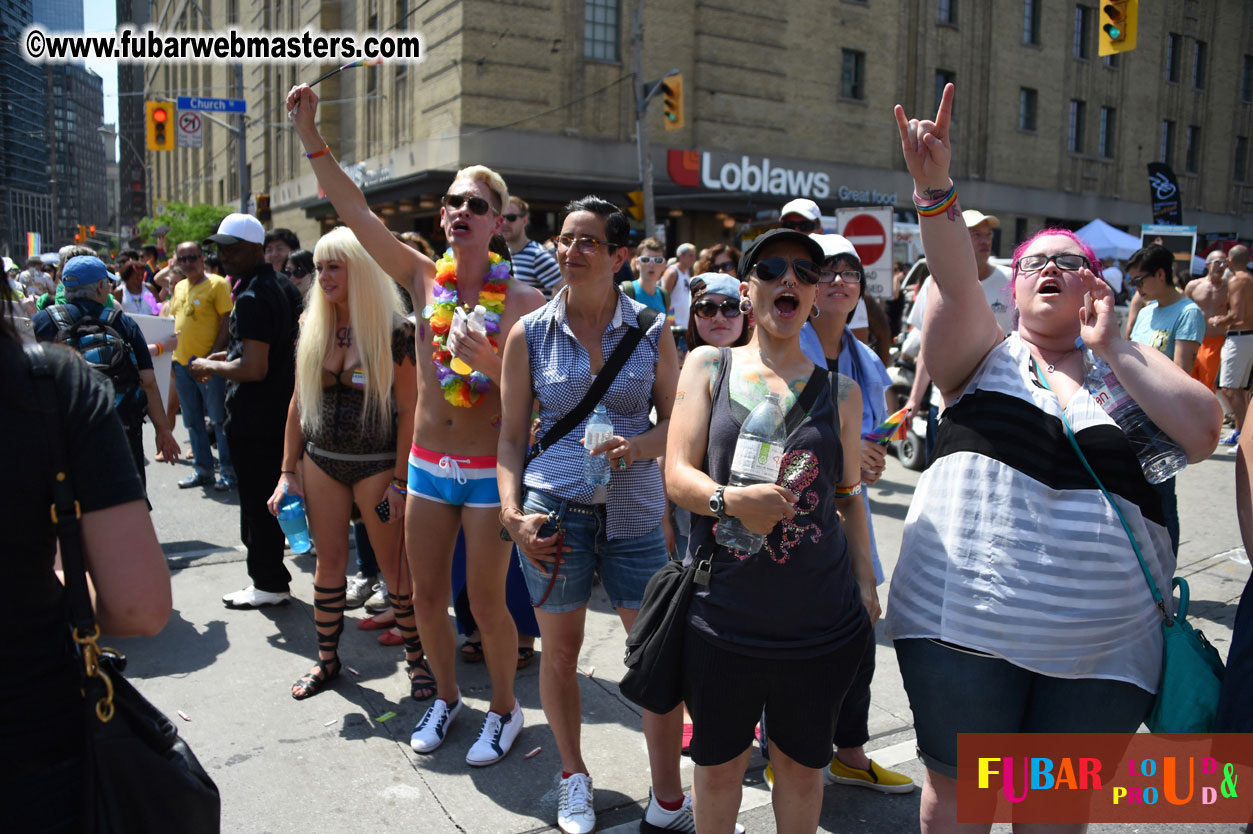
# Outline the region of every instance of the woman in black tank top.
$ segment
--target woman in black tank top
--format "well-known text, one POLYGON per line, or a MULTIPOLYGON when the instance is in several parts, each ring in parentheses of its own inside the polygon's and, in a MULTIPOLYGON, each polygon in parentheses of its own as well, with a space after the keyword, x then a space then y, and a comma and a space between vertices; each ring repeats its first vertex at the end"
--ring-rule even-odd
POLYGON ((834 718, 879 614, 864 509, 859 493, 861 394, 850 380, 814 366, 801 352, 798 333, 814 307, 822 248, 812 237, 790 230, 776 230, 757 238, 740 263, 742 305, 755 313, 756 329, 750 344, 733 349, 699 348, 688 357, 681 376, 667 444, 667 487, 671 500, 694 513, 688 558, 712 556, 711 580, 692 597, 685 648, 685 700, 694 722, 695 812, 700 831, 732 829, 757 721, 764 708, 769 724, 775 812, 780 829, 816 831, 822 801, 822 769, 830 760, 834 718), (778 482, 740 487, 729 487, 731 458, 743 419, 769 393, 781 394, 788 434, 778 482), (754 554, 732 551, 714 542, 717 522, 734 515, 751 531, 766 536, 764 546, 754 554))

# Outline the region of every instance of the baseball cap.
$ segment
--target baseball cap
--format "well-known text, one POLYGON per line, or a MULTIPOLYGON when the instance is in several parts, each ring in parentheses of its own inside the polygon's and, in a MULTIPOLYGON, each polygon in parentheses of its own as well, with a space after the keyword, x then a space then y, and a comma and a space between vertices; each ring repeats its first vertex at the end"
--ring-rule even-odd
POLYGON ((99 258, 91 256, 76 256, 67 261, 62 271, 62 283, 69 288, 87 286, 109 278, 109 274, 103 262, 99 258))
POLYGON ((811 260, 818 264, 824 260, 823 248, 813 236, 797 231, 789 229, 780 228, 770 230, 752 240, 744 252, 739 265, 739 275, 741 279, 746 279, 752 267, 760 258, 760 252, 769 244, 784 242, 793 242, 799 244, 805 248, 811 260))
POLYGON ((734 297, 739 295, 741 282, 737 279, 720 272, 708 272, 692 277, 691 282, 701 281, 704 285, 703 294, 713 293, 734 297))
POLYGON ((250 215, 239 213, 232 213, 223 218, 218 228, 217 233, 206 238, 203 242, 229 245, 241 242, 248 242, 264 246, 265 231, 260 221, 250 215))
POLYGON ((784 205, 780 212, 780 219, 789 214, 797 214, 812 221, 820 222, 821 217, 819 207, 814 201, 804 198, 797 198, 790 201, 784 205))
POLYGON ((962 212, 963 219, 968 229, 979 225, 987 221, 992 228, 996 228, 1000 225, 998 217, 990 215, 986 215, 977 210, 968 209, 962 212))
POLYGON ((823 252, 823 261, 840 255, 850 255, 860 260, 855 248, 847 238, 838 234, 824 234, 812 236, 821 244, 823 252))

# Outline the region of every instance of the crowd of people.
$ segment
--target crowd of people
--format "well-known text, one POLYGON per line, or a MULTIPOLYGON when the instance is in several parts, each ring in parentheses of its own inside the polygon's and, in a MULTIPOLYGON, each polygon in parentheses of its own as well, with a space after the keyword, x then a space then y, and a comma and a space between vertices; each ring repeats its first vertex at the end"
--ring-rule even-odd
MULTIPOLYGON (((441 202, 442 255, 416 233, 393 234, 340 166, 317 126, 317 96, 305 85, 292 88, 286 105, 313 172, 342 224, 305 251, 293 233, 232 213, 203 241, 179 241, 164 268, 156 251, 125 252, 111 265, 87 252, 67 251, 50 275, 34 263, 16 282, 0 332, 0 351, 20 365, 13 315, 29 315, 35 339, 77 347, 95 367, 118 365, 99 344, 135 364, 134 391, 110 399, 68 352, 51 351, 80 470, 74 473, 102 624, 118 633, 154 633, 169 614, 169 580, 144 507, 142 417, 154 424, 159 460, 174 463, 182 453, 169 430, 177 408, 190 435, 193 471, 179 487, 236 490, 249 585, 222 598, 229 609, 269 608, 292 599, 279 511, 289 496, 302 496, 317 554, 312 596, 318 657, 290 688, 303 701, 331 687, 345 666, 338 649, 347 609, 375 600, 370 628, 395 628, 415 701, 432 701, 410 734, 413 751, 435 756, 464 711, 456 660, 484 660, 492 686, 479 733, 463 755, 468 766, 487 767, 508 756, 526 723, 513 681, 540 635, 539 700, 560 756, 557 826, 569 834, 595 830, 593 779, 583 755, 578 663, 593 586, 599 582, 627 632, 636 621, 650 579, 672 558, 709 562, 709 579, 695 591, 683 634, 683 705, 665 714, 643 711, 651 787, 641 831, 735 832, 745 770, 759 738, 779 831, 816 831, 825 783, 855 785, 890 794, 914 791, 911 778, 876 763, 865 753, 883 579, 868 493, 885 472, 885 447, 869 436, 889 413, 886 353, 900 327, 900 271, 886 306, 867 296, 865 269, 847 238, 824 232, 818 205, 801 198, 783 205, 778 226, 736 247, 680 245, 672 262, 659 239, 631 240, 629 220, 617 206, 591 195, 569 202, 550 248, 527 237, 529 206, 483 165, 458 171, 441 202), (769 400, 784 414, 776 480, 743 481, 738 440, 750 413, 769 400), (172 316, 175 337, 149 346, 130 315, 172 316), (174 387, 168 411, 157 393, 151 355, 172 351, 174 387), (110 534, 121 524, 136 532, 140 556, 123 564, 110 534), (732 523, 763 540, 759 550, 721 543, 732 523), (683 751, 696 765, 690 794, 679 777, 683 751), (347 552, 350 527, 357 533, 355 576, 347 552), (456 597, 461 648, 447 610, 456 597), (586 433, 591 419, 608 420, 609 432, 586 433)), ((960 208, 949 171, 951 84, 933 121, 896 116, 930 274, 908 319, 921 339, 910 409, 929 410, 936 434, 910 510, 881 631, 894 643, 925 769, 920 820, 924 833, 955 828, 958 732, 1134 732, 1150 710, 1161 671, 1161 634, 1135 551, 1167 599, 1180 537, 1173 478, 1151 486, 1126 436, 1085 384, 1090 356, 1100 357, 1147 416, 1196 462, 1215 451, 1226 409, 1239 439, 1253 360, 1247 248, 1211 254, 1206 275, 1178 288, 1169 251, 1150 244, 1125 263, 1126 281, 1143 301, 1123 330, 1101 262, 1071 231, 1047 228, 1018 244, 1008 269, 990 262, 996 217, 960 208)), ((44 593, 9 618, 19 633, 50 649, 25 692, 68 699, 67 672, 47 659, 73 653, 49 617, 26 612, 53 602, 51 534, 41 528, 29 570, 44 593)), ((81 778, 80 739, 64 732, 22 785, 36 795, 81 778)), ((1226 692, 1219 729, 1249 729, 1248 693, 1226 692)), ((0 420, 21 420, 30 397, 12 396, 0 420)), ((1234 651, 1248 652, 1249 612, 1241 610, 1234 651)), ((19 374, 4 383, 16 393, 32 384, 19 374)))

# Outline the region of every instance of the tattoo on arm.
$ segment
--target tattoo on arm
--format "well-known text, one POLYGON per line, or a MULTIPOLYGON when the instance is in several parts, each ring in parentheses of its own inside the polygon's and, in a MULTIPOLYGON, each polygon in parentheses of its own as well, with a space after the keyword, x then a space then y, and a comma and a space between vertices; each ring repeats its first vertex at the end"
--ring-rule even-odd
POLYGON ((676 393, 675 402, 677 404, 685 400, 686 396, 686 392, 681 390, 676 393))
POLYGON ((924 190, 923 196, 929 199, 936 200, 944 196, 948 193, 947 189, 928 188, 924 190))
POLYGON ((851 390, 856 384, 854 380, 843 374, 836 374, 838 388, 837 393, 837 402, 842 405, 847 399, 851 390))

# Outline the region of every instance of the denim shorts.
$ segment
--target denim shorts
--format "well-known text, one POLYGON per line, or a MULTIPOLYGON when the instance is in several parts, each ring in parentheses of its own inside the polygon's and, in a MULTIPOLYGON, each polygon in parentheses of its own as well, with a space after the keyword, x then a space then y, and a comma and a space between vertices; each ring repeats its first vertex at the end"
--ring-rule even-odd
POLYGON ((994 656, 973 652, 929 639, 913 638, 894 641, 901 675, 913 714, 919 755, 928 768, 951 778, 957 778, 957 733, 1134 733, 1149 713, 1155 696, 1129 682, 1095 678, 1063 678, 1043 675, 994 656))
POLYGON ((526 514, 542 513, 551 515, 540 533, 545 537, 559 529, 564 531, 564 545, 571 548, 558 567, 556 579, 537 568, 519 552, 519 557, 532 605, 544 600, 538 608, 555 614, 582 609, 590 599, 594 576, 597 572, 614 608, 639 609, 647 583, 667 561, 665 541, 660 524, 649 533, 635 538, 611 540, 607 538, 604 506, 577 504, 539 490, 528 489, 521 507, 526 514))

